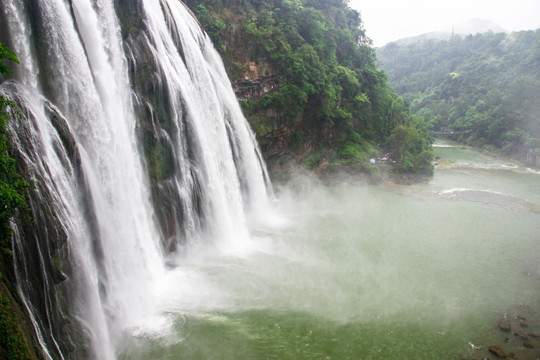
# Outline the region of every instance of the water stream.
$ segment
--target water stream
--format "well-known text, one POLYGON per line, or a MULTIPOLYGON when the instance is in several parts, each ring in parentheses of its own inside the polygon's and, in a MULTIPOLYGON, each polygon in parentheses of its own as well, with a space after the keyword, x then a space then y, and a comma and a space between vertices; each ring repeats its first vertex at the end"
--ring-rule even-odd
POLYGON ((45 357, 50 359, 77 358, 114 359, 123 334, 131 329, 153 321, 158 303, 160 281, 183 255, 198 248, 215 248, 222 252, 246 251, 250 242, 248 223, 258 224, 266 211, 272 190, 254 137, 236 99, 219 55, 188 9, 178 0, 115 1, 73 0, 1 0, 0 25, 2 41, 17 53, 22 66, 14 66, 12 78, 1 79, 0 94, 16 101, 22 113, 9 123, 12 145, 20 170, 32 185, 29 190, 32 224, 23 215, 14 220, 14 270, 18 291, 30 318, 45 357))

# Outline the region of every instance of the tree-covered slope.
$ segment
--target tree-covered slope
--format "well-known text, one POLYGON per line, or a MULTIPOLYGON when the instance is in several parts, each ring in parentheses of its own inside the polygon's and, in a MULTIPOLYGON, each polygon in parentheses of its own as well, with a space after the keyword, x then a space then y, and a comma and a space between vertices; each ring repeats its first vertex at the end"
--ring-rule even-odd
POLYGON ((271 167, 283 162, 294 160, 317 171, 345 168, 376 174, 378 170, 368 161, 398 145, 388 143, 394 129, 421 134, 418 146, 405 145, 409 148, 397 162, 404 164, 395 168, 408 173, 422 172, 430 175, 431 145, 424 126, 414 121, 403 101, 388 87, 385 73, 376 67, 375 52, 365 34, 359 13, 348 7, 344 0, 189 0, 185 3, 191 8, 220 51, 238 96, 271 167), (415 166, 421 153, 427 164, 415 166))
POLYGON ((487 33, 453 38, 447 41, 426 41, 407 45, 389 44, 378 51, 379 65, 387 71, 391 86, 409 103, 412 112, 433 123, 435 131, 448 134, 458 140, 475 146, 499 149, 517 154, 540 154, 540 30, 510 33, 487 33))

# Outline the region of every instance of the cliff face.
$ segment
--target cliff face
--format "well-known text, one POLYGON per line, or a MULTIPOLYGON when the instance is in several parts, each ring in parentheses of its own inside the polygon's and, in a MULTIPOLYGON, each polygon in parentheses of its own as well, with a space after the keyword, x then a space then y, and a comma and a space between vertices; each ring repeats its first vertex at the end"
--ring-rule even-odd
MULTIPOLYGON (((90 342, 85 331, 85 326, 72 312, 71 299, 77 286, 76 266, 73 261, 65 225, 65 214, 56 207, 60 189, 48 186, 50 182, 43 169, 47 168, 43 149, 36 137, 35 126, 39 121, 31 110, 24 106, 23 100, 16 95, 12 94, 20 110, 19 116, 15 111, 10 111, 10 152, 16 160, 17 170, 30 184, 26 198, 29 209, 19 209, 12 220, 15 231, 10 243, 10 250, 2 253, 2 286, 5 296, 19 323, 18 347, 17 356, 13 359, 40 358, 44 356, 40 345, 49 344, 48 353, 52 358, 60 358, 62 353, 70 354, 71 358, 91 358, 90 342), (24 347, 28 347, 28 356, 21 352, 24 347)), ((81 196, 87 196, 84 180, 81 175, 80 156, 76 142, 65 120, 51 103, 44 102, 45 114, 58 137, 55 144, 65 167, 70 168, 78 185, 81 196)), ((9 351, 13 343, 4 349, 9 351)))
MULTIPOLYGON (((302 128, 303 117, 301 112, 292 122, 281 121, 279 109, 269 108, 255 111, 247 116, 249 122, 256 135, 260 146, 274 178, 285 172, 290 162, 301 163, 312 149, 311 142, 301 144, 304 149, 299 149, 299 144, 294 143, 294 136, 295 130, 302 128)), ((247 69, 242 75, 242 79, 235 82, 233 88, 238 100, 244 105, 244 110, 248 111, 248 105, 261 102, 264 96, 271 96, 280 90, 282 85, 280 77, 272 71, 270 66, 266 64, 259 66, 254 62, 250 62, 247 69), (271 74, 265 76, 261 74, 271 74)))
POLYGON ((387 85, 385 72, 377 69, 374 50, 365 34, 359 13, 349 8, 344 0, 321 1, 317 0, 299 1, 274 0, 262 2, 251 0, 205 0, 201 1, 187 0, 186 4, 192 9, 220 52, 238 98, 257 138, 274 179, 284 174, 283 165, 293 164, 321 173, 343 170, 378 175, 378 169, 370 163, 370 159, 385 153, 389 145, 389 137, 399 125, 414 126, 407 106, 387 85))
MULTIPOLYGON (((260 109, 259 105, 265 96, 270 97, 279 92, 283 84, 283 80, 279 73, 268 63, 258 64, 251 60, 246 66, 245 71, 240 74, 240 79, 233 83, 233 89, 237 98, 242 104, 248 120, 257 137, 258 143, 262 150, 272 176, 276 180, 285 180, 292 169, 292 164, 302 164, 307 157, 313 150, 313 143, 315 139, 299 139, 294 133, 305 130, 310 125, 305 123, 303 112, 299 112, 293 120, 283 121, 283 116, 278 108, 271 107, 260 109)), ((327 168, 329 161, 323 161, 323 165, 313 169, 317 172, 327 168)), ((320 138, 322 134, 318 134, 320 138)))

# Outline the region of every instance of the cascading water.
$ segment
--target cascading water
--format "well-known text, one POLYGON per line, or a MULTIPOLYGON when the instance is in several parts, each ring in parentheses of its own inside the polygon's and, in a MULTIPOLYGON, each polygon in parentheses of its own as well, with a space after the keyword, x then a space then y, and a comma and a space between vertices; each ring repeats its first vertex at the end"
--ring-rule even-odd
POLYGON ((0 0, 2 40, 18 54, 22 65, 13 69, 14 78, 1 84, 0 92, 17 101, 25 117, 10 124, 21 169, 33 183, 30 196, 34 226, 22 217, 16 220, 14 261, 19 293, 25 303, 46 358, 115 358, 115 345, 125 329, 136 326, 152 315, 156 283, 183 252, 203 243, 211 243, 223 251, 242 248, 249 240, 246 214, 262 214, 267 205, 268 181, 253 135, 243 117, 219 57, 208 38, 182 3, 176 0, 117 1, 65 0, 0 0))

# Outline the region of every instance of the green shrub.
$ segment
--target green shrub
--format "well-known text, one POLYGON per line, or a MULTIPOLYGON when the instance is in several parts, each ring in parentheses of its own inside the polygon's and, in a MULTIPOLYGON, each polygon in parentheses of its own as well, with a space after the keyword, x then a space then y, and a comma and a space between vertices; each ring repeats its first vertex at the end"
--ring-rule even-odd
POLYGON ((18 318, 11 306, 10 301, 0 293, 0 359, 19 360, 31 359, 31 358, 28 346, 20 326, 18 318))

